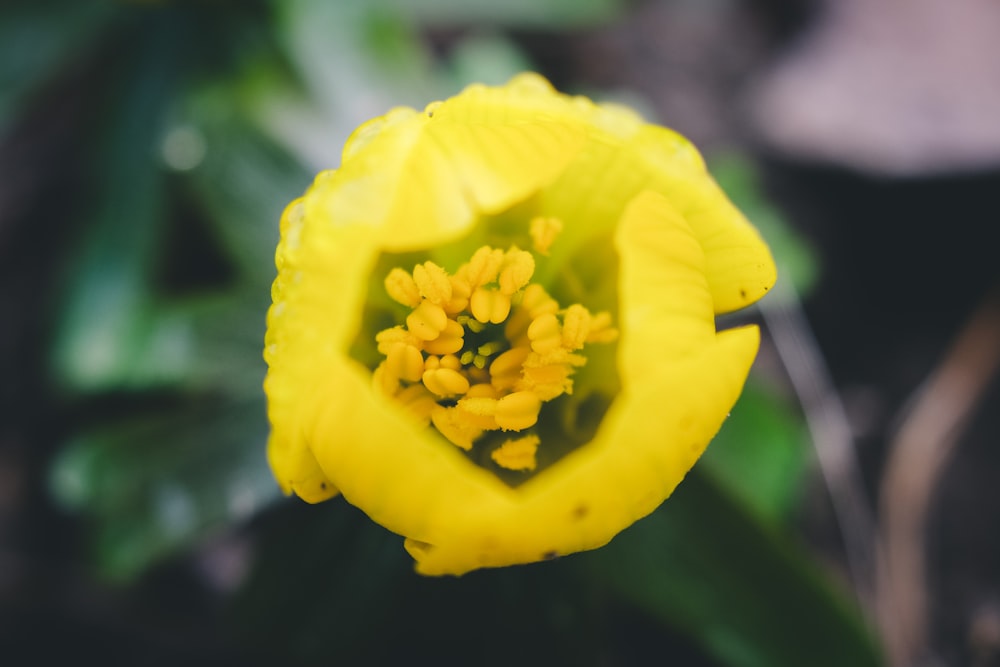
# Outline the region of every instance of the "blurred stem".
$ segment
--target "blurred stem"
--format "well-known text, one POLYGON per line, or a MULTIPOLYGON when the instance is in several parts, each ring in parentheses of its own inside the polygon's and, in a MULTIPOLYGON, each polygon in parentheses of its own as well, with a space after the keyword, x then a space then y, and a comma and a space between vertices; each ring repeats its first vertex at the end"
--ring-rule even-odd
POLYGON ((768 330, 802 407, 844 544, 846 559, 853 585, 861 607, 871 616, 874 611, 874 593, 875 569, 873 564, 875 531, 874 521, 864 488, 853 437, 845 410, 803 310, 800 298, 790 281, 780 279, 767 299, 762 300, 759 307, 768 330))
POLYGON ((1000 291, 994 290, 979 307, 955 340, 942 361, 911 399, 898 432, 891 442, 884 481, 881 487, 880 507, 883 556, 880 560, 877 583, 879 622, 893 665, 912 665, 927 657, 927 601, 925 563, 926 521, 932 495, 942 474, 947 467, 960 436, 983 396, 988 385, 1000 369, 1000 291))

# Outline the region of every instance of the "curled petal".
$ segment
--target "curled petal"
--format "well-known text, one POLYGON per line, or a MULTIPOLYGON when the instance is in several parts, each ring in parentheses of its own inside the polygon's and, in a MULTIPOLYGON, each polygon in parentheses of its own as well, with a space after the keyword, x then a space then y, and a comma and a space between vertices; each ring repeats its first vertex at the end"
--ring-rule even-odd
POLYGON ((270 433, 268 460, 284 491, 314 503, 340 493, 379 524, 405 537, 405 546, 425 574, 459 574, 478 568, 531 562, 601 546, 671 494, 713 436, 738 396, 760 342, 755 326, 716 333, 714 316, 757 300, 774 283, 774 264, 759 235, 716 187, 694 147, 671 131, 646 124, 629 109, 562 96, 537 75, 521 75, 502 87, 474 86, 424 110, 398 109, 357 129, 345 147, 340 168, 319 175, 305 196, 285 209, 264 352, 270 433), (496 459, 510 471, 534 466, 534 447, 545 450, 545 437, 504 433, 541 425, 546 417, 542 402, 569 390, 603 391, 614 400, 587 441, 515 488, 478 465, 460 449, 487 433, 500 441, 496 459), (524 213, 526 241, 546 260, 529 264, 527 251, 501 251, 477 243, 449 250, 497 218, 524 213), (381 322, 368 344, 388 355, 382 366, 351 356, 366 322, 372 283, 384 292, 384 301, 412 311, 396 324, 381 322), (381 257, 404 252, 420 252, 427 262, 373 277, 381 257), (605 355, 587 358, 581 348, 594 340, 617 341, 605 355), (595 302, 575 311, 558 290, 576 290, 595 302), (480 359, 477 375, 463 375, 455 367, 460 356, 480 359), (489 326, 508 337, 503 347, 476 338, 489 326), (373 369, 390 375, 387 389, 373 387, 373 369), (447 273, 477 248, 469 269, 447 273))

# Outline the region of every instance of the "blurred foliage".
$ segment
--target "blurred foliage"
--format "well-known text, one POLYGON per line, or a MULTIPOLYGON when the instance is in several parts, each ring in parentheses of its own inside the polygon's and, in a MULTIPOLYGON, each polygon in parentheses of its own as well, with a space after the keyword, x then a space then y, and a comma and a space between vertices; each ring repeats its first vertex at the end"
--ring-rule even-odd
POLYGON ((753 163, 744 156, 737 154, 725 154, 712 157, 709 166, 713 175, 732 200, 754 224, 768 241, 779 267, 779 280, 788 281, 798 294, 807 294, 819 279, 819 255, 805 239, 784 221, 781 214, 763 195, 753 163))
MULTIPOLYGON (((243 642, 265 654, 304 662, 332 655, 384 663, 406 659, 444 633, 457 638, 448 650, 484 665, 509 660, 582 664, 637 656, 635 642, 662 636, 691 652, 691 665, 877 665, 878 657, 858 615, 787 535, 810 457, 801 416, 767 381, 752 382, 700 467, 664 506, 601 550, 549 563, 442 580, 416 577, 398 539, 338 499, 317 508, 279 499, 263 454, 267 434, 261 349, 280 209, 303 191, 317 169, 335 167, 341 144, 356 124, 397 104, 421 105, 476 80, 497 83, 532 64, 505 30, 516 26, 566 30, 612 18, 624 5, 614 0, 536 0, 511 2, 435 0, 108 3, 8 2, 0 18, 0 132, 14 132, 45 95, 70 81, 86 81, 85 108, 78 108, 81 189, 65 227, 63 288, 53 302, 52 376, 67 413, 84 414, 51 466, 50 490, 61 506, 87 520, 91 565, 103 576, 128 585, 168 557, 205 549, 209 537, 253 528, 253 569, 228 603, 243 642), (523 651, 530 643, 543 647, 528 657, 523 651), (654 628, 636 640, 636 628, 654 628)), ((761 197, 750 163, 734 158, 718 165, 720 181, 768 237, 797 287, 804 290, 814 280, 812 256, 761 197)))

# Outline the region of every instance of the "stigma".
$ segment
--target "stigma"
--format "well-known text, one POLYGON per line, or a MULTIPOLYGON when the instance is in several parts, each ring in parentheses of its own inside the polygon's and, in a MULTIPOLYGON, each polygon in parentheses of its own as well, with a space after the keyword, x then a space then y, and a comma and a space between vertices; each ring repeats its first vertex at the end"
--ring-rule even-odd
MULTIPOLYGON (((573 390, 573 373, 587 362, 585 351, 587 344, 612 342, 618 335, 607 312, 592 314, 583 304, 560 305, 541 284, 532 282, 537 261, 533 253, 511 245, 507 250, 483 245, 452 273, 431 260, 416 265, 409 271, 398 267, 390 270, 383 283, 390 298, 408 310, 396 326, 380 331, 374 338, 382 358, 372 375, 375 387, 381 394, 394 398, 417 419, 466 452, 486 442, 493 463, 508 470, 530 472, 536 468, 536 451, 543 443, 535 430, 545 404, 573 390)), ((534 250, 544 258, 561 227, 559 220, 537 219, 530 224, 534 250)))

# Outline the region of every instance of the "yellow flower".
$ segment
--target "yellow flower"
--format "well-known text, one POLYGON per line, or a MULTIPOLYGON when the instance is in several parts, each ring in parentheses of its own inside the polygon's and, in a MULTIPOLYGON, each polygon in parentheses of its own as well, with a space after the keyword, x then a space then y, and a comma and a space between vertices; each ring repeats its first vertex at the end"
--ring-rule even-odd
POLYGON ((304 197, 290 204, 283 216, 265 350, 270 422, 269 461, 282 489, 314 503, 340 493, 381 525, 403 536, 420 573, 435 575, 532 562, 601 546, 664 501, 701 454, 737 398, 758 348, 759 332, 751 326, 716 333, 714 317, 758 300, 775 282, 775 264, 758 234, 717 188, 697 151, 676 132, 645 123, 629 109, 558 94, 538 75, 523 74, 502 87, 471 86, 455 97, 418 111, 401 107, 360 127, 347 142, 339 169, 321 173, 304 197))

